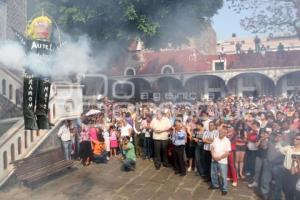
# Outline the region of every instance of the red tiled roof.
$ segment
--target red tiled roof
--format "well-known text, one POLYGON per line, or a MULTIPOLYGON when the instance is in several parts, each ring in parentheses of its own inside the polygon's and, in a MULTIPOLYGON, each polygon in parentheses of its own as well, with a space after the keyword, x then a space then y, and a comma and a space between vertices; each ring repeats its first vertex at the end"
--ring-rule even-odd
POLYGON ((148 73, 156 74, 160 74, 161 70, 164 65, 171 65, 174 69, 175 73, 181 72, 202 71, 206 71, 211 69, 211 64, 206 59, 204 55, 200 53, 195 49, 184 49, 180 50, 173 50, 159 51, 155 51, 147 52, 143 53, 144 59, 144 63, 137 72, 137 74, 150 74, 148 73))
MULTIPOLYGON (((226 60, 227 69, 260 68, 275 67, 279 67, 300 66, 300 50, 279 52, 267 52, 263 55, 260 53, 231 54, 229 54, 222 57, 219 55, 206 55, 202 54, 196 49, 182 49, 178 50, 152 51, 143 51, 143 58, 144 62, 137 70, 137 75, 150 74, 160 74, 163 66, 167 65, 171 65, 174 69, 175 73, 194 72, 201 72, 208 71, 212 70, 212 65, 213 61, 222 59, 226 60)), ((110 74, 122 76, 125 70, 124 65, 119 65, 111 68, 110 74)))

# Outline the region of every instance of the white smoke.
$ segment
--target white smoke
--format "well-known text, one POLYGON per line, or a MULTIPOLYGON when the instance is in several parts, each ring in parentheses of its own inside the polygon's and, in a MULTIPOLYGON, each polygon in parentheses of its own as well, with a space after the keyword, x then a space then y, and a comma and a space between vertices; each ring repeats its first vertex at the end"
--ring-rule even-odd
POLYGON ((101 66, 103 67, 106 64, 102 58, 101 63, 97 62, 100 58, 94 58, 92 55, 93 51, 91 46, 91 42, 87 36, 82 36, 75 40, 69 37, 64 35, 64 43, 56 50, 52 54, 46 55, 41 56, 33 53, 26 54, 24 49, 18 42, 12 41, 6 42, 0 45, 0 63, 3 63, 6 67, 11 68, 22 70, 24 66, 29 67, 33 73, 41 75, 49 76, 54 78, 67 76, 71 74, 80 74, 85 73, 89 71, 94 71, 101 66))
POLYGON ((26 62, 26 56, 25 52, 23 48, 19 43, 12 41, 6 41, 2 43, 0 43, 0 63, 4 64, 6 66, 10 66, 8 67, 13 68, 21 70, 24 65, 26 62))

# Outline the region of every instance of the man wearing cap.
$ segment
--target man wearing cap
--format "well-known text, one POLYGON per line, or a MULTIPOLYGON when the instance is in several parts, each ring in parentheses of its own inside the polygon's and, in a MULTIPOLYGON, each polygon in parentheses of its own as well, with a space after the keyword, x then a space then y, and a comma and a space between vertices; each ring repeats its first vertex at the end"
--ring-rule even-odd
POLYGON ((156 115, 151 122, 150 126, 153 130, 154 151, 154 163, 156 170, 160 169, 161 165, 162 161, 163 162, 163 166, 168 167, 170 166, 167 155, 167 149, 169 142, 169 131, 172 125, 171 125, 170 121, 167 117, 163 116, 163 114, 160 110, 156 112, 156 115), (161 159, 161 154, 163 155, 163 159, 161 159))

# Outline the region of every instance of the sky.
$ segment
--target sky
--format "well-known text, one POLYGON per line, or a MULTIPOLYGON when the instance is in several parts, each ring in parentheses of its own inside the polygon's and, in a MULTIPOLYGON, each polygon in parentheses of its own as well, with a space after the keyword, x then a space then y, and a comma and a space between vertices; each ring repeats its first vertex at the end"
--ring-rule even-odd
POLYGON ((244 31, 240 24, 240 20, 246 15, 244 14, 238 14, 228 8, 228 3, 225 3, 225 1, 224 1, 224 5, 222 9, 219 10, 218 14, 213 17, 213 27, 215 30, 217 34, 217 40, 224 40, 230 38, 232 35, 232 33, 236 33, 237 37, 249 37, 255 36, 250 32, 244 31))

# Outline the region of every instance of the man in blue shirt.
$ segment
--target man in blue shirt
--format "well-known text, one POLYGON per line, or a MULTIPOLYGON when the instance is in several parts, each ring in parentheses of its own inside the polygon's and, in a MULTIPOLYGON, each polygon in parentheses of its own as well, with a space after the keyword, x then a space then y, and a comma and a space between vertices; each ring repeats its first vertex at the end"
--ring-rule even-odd
POLYGON ((174 146, 173 154, 174 166, 175 174, 180 174, 180 176, 185 176, 186 174, 186 168, 184 160, 184 156, 185 150, 184 152, 187 136, 186 131, 182 124, 181 120, 175 120, 175 124, 173 128, 172 137, 171 135, 172 142, 174 146))

